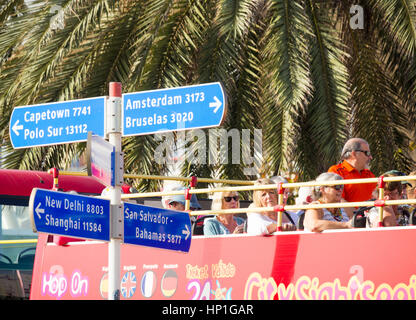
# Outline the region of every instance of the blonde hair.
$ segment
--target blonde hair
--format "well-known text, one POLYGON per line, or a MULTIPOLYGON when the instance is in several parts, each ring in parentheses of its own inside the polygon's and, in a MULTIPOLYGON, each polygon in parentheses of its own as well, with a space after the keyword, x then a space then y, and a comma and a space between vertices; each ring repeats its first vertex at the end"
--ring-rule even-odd
MULTIPOLYGON (((263 206, 261 202, 261 195, 264 190, 254 190, 253 193, 253 202, 255 207, 261 207, 263 206)), ((262 178, 255 181, 254 185, 267 185, 276 184, 273 180, 266 178, 262 178)), ((268 191, 270 190, 275 192, 276 195, 277 193, 277 187, 276 185, 276 189, 264 189, 268 191)))
POLYGON ((238 193, 234 191, 223 191, 221 192, 215 192, 213 196, 211 206, 211 210, 219 210, 223 209, 223 198, 229 194, 237 194, 238 196, 238 193))

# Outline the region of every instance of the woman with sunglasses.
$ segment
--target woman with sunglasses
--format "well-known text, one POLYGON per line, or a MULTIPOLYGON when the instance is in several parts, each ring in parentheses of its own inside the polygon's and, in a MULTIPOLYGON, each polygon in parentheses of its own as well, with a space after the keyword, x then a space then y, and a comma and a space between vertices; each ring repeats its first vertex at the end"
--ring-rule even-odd
MULTIPOLYGON (((247 214, 247 233, 254 235, 265 235, 273 233, 277 231, 277 213, 274 211, 264 211, 260 212, 251 212, 247 214)), ((277 189, 265 189, 263 190, 255 190, 253 193, 253 202, 249 207, 275 207, 278 203, 277 189)), ((282 231, 292 231, 296 230, 296 215, 285 211, 282 217, 282 231)), ((267 185, 276 184, 275 180, 264 178, 257 180, 254 185, 267 185)))
MULTIPOLYGON (((308 209, 305 213, 304 226, 306 231, 321 232, 328 229, 336 229, 351 228, 351 221, 343 208, 324 208, 322 209, 308 209)), ((314 197, 319 200, 311 203, 312 204, 321 204, 342 202, 343 185, 335 185, 331 186, 318 186, 314 187, 314 197)), ((316 178, 316 182, 320 182, 338 180, 343 180, 343 178, 337 174, 328 172, 324 172, 316 178)))
MULTIPOLYGON (((204 222, 204 234, 209 236, 213 235, 230 234, 235 234, 243 232, 244 224, 244 219, 243 219, 232 214, 219 214, 212 218, 207 218, 204 222)), ((234 192, 215 192, 212 202, 211 209, 212 210, 232 209, 241 207, 240 206, 238 193, 234 192)))

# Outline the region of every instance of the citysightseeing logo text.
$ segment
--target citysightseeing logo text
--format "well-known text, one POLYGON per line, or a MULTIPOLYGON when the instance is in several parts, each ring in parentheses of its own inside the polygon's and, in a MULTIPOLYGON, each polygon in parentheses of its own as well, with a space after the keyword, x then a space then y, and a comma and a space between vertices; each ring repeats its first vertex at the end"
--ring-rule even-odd
POLYGON ((241 132, 237 129, 210 129, 206 131, 199 129, 186 131, 180 131, 176 133, 171 132, 159 133, 155 134, 155 140, 161 142, 155 149, 154 156, 155 162, 162 165, 172 165, 181 166, 186 160, 189 164, 200 165, 220 165, 229 164, 244 165, 243 172, 247 175, 256 175, 263 161, 262 136, 262 129, 242 129, 241 132))
POLYGON ((355 275, 350 278, 346 286, 342 286, 338 277, 332 282, 327 282, 321 283, 317 277, 311 278, 307 276, 302 276, 294 283, 290 283, 287 287, 281 283, 278 286, 273 278, 263 278, 259 273, 255 272, 250 275, 246 283, 244 297, 247 300, 255 299, 270 300, 278 298, 280 300, 290 300, 294 299, 299 300, 416 300, 416 275, 411 275, 408 284, 403 283, 399 283, 393 287, 387 283, 383 283, 377 286, 371 280, 361 281, 355 275))

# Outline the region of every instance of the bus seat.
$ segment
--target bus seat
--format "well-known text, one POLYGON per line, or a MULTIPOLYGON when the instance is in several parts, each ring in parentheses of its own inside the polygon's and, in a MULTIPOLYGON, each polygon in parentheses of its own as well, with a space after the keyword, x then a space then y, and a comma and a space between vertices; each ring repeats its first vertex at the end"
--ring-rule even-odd
POLYGON ((5 266, 9 265, 13 263, 12 261, 7 255, 0 253, 0 266, 5 266))
POLYGON ((35 257, 35 254, 36 248, 32 247, 33 248, 27 248, 20 252, 17 258, 17 263, 20 265, 26 265, 33 266, 35 257))
POLYGON ((211 218, 215 216, 213 215, 204 215, 206 216, 201 216, 197 218, 192 227, 192 235, 201 235, 205 234, 203 232, 204 220, 207 218, 211 218))
POLYGON ((352 220, 352 227, 355 228, 366 228, 367 216, 366 218, 365 212, 374 207, 370 206, 368 207, 361 207, 355 211, 354 212, 352 220))
POLYGON ((304 222, 305 214, 305 210, 303 210, 303 212, 299 214, 298 224, 297 228, 299 229, 297 230, 304 230, 304 222))

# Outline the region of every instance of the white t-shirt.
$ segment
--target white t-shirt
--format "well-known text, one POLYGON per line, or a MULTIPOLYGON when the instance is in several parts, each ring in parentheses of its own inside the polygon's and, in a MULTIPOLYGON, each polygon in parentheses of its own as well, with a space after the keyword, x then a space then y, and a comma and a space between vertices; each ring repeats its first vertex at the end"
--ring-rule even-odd
POLYGON ((257 235, 264 235, 269 233, 267 229, 268 224, 276 223, 276 221, 272 219, 265 215, 259 213, 253 212, 249 213, 247 213, 247 232, 248 234, 257 235))
MULTIPOLYGON (((277 223, 277 221, 268 217, 268 216, 258 213, 254 212, 252 213, 247 213, 247 233, 254 235, 262 235, 269 234, 268 229, 267 231, 267 226, 273 223, 277 223)), ((286 211, 292 219, 295 225, 296 225, 299 218, 296 213, 286 211)), ((291 223, 291 221, 287 218, 285 213, 283 213, 282 223, 291 223)))

